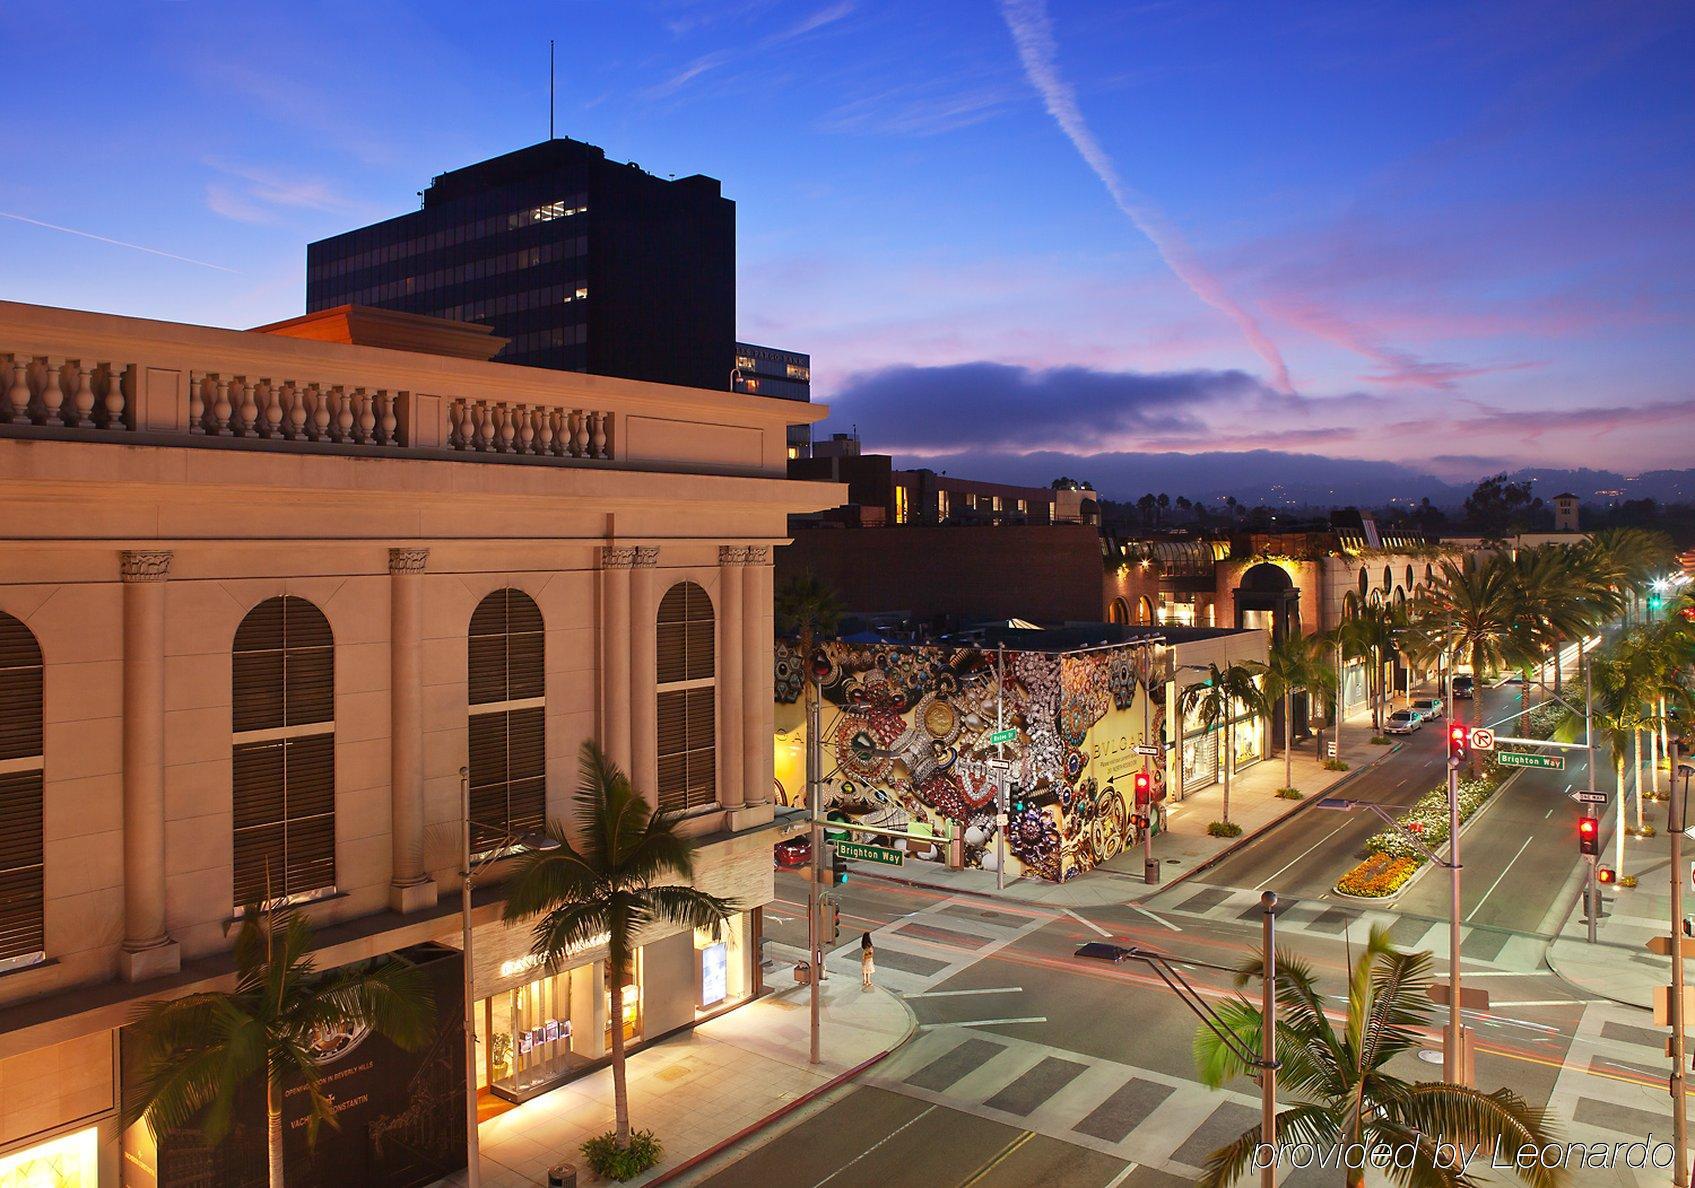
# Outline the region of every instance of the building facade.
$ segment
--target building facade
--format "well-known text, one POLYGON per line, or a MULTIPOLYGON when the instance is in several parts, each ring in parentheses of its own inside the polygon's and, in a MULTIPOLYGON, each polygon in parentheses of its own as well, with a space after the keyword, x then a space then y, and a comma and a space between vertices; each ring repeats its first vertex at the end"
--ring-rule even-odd
POLYGON ((735 342, 735 204, 722 196, 720 181, 699 174, 667 181, 630 164, 609 161, 601 148, 561 137, 440 175, 423 191, 421 209, 310 244, 307 256, 307 312, 354 304, 489 325, 508 341, 499 358, 504 362, 723 391, 728 388, 735 342))
POLYGON ((0 738, 0 1168, 74 1167, 87 1184, 149 1183, 166 1155, 121 1132, 121 1029, 139 1002, 230 984, 230 920, 255 897, 287 898, 317 925, 320 969, 420 945, 458 948, 460 780, 467 781, 476 848, 568 813, 580 743, 593 738, 701 842, 696 882, 739 907, 724 939, 653 929, 632 969, 613 972, 592 945, 552 975, 528 959, 528 930, 502 925, 497 887, 481 889, 474 912, 479 1081, 522 1098, 605 1059, 608 977, 626 979, 631 1042, 655 1039, 757 993, 760 911, 772 894, 772 561, 790 515, 840 503, 839 488, 784 480, 792 403, 409 352, 0 303, 0 738))
MULTIPOLYGON (((811 360, 809 355, 747 343, 737 342, 735 346, 735 359, 731 385, 734 391, 807 403, 811 401, 811 360)), ((812 450, 811 421, 790 425, 788 436, 790 459, 809 458, 812 450)))

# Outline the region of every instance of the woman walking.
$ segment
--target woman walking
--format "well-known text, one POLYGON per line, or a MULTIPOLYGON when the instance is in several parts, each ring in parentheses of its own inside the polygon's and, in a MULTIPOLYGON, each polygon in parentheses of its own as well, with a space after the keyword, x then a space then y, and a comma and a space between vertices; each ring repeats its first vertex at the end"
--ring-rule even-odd
POLYGON ((874 947, 869 932, 865 932, 862 936, 861 948, 862 990, 868 990, 872 988, 872 980, 874 969, 874 947))

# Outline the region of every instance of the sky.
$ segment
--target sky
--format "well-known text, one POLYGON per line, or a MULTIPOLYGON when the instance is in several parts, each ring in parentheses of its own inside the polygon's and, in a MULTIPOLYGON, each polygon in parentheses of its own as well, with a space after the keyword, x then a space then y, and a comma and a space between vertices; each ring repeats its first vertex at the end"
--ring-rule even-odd
POLYGON ((16 0, 0 7, 0 40, 20 48, 0 110, 0 297, 240 328, 302 313, 306 242, 412 208, 433 175, 546 137, 548 38, 558 41, 557 129, 661 175, 710 174, 738 204, 740 337, 810 354, 829 429, 859 428, 867 448, 985 478, 1046 467, 1119 474, 1164 455, 1382 461, 1454 482, 1525 465, 1638 471, 1694 465, 1695 8, 1685 3, 1088 3, 1063 0, 632 0, 622 3, 50 3, 16 0))

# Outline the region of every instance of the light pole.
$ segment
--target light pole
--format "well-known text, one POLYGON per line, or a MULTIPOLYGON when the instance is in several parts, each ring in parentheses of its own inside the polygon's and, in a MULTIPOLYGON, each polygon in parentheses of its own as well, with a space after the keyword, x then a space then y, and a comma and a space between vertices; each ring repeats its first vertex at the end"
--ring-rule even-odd
POLYGON ((1682 842, 1688 823, 1687 814, 1690 779, 1695 773, 1695 765, 1684 759, 1685 748, 1680 738, 1673 743, 1669 814, 1671 885, 1670 947, 1672 980, 1670 1001, 1671 1061, 1670 1089, 1673 1101, 1675 1158, 1673 1183, 1678 1188, 1688 1188, 1690 1181, 1687 1161, 1688 1131, 1685 1087, 1686 1077, 1686 1046, 1683 996, 1685 992, 1683 915, 1683 861, 1682 842))
MULTIPOLYGON (((1593 729, 1591 661, 1588 653, 1583 653, 1581 657, 1584 686, 1585 761, 1587 789, 1592 799, 1585 801, 1585 812, 1592 811, 1595 788, 1595 755, 1593 729)), ((1596 856, 1590 854, 1586 859, 1587 870, 1585 892, 1587 911, 1587 943, 1596 944, 1600 899, 1596 877, 1596 856)), ((1618 868, 1622 870, 1622 861, 1618 868)))
MULTIPOLYGON (((1005 761, 1004 743, 997 743, 997 758, 1000 762, 997 772, 996 859, 997 890, 1005 890, 1005 871, 1007 855, 1006 834, 1009 824, 1008 786, 1009 768, 1005 761)), ((996 669, 996 734, 1001 734, 1004 729, 1004 661, 1005 649, 1002 645, 997 648, 996 669)))
POLYGON ((480 1188, 480 1166, 477 1093, 475 1008, 473 954, 472 892, 476 875, 497 859, 510 856, 515 849, 550 851, 558 848, 558 843, 546 834, 528 833, 520 835, 504 829, 501 841, 479 861, 473 863, 468 768, 460 767, 460 816, 462 828, 461 910, 466 1094, 467 1160, 467 1188, 480 1188))

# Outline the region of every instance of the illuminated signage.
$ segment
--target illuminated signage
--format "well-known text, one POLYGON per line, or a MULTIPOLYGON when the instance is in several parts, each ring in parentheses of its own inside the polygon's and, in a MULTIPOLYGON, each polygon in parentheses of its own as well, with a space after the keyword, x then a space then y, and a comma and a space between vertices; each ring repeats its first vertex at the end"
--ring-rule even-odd
POLYGON ((727 942, 720 941, 699 950, 701 966, 701 993, 700 1006, 707 1007, 722 1002, 727 996, 727 942))
MULTIPOLYGON (((543 957, 532 953, 501 962, 498 968, 498 976, 503 979, 517 977, 537 969, 545 964, 543 957)), ((609 933, 603 933, 588 939, 581 944, 568 947, 559 959, 562 963, 582 953, 605 946, 609 943, 609 933)))

